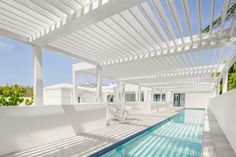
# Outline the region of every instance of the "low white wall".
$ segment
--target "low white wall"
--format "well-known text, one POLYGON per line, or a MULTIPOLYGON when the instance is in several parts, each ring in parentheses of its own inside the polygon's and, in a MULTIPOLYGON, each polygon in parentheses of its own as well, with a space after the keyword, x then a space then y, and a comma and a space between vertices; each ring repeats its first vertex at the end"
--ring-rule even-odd
POLYGON ((19 107, 0 107, 0 155, 8 153, 27 149, 45 144, 51 142, 70 137, 74 136, 80 133, 95 130, 106 126, 106 104, 85 104, 83 105, 68 105, 60 106, 62 105, 52 106, 41 106, 19 107))
POLYGON ((209 103, 209 108, 213 113, 223 131, 233 148, 236 153, 236 127, 235 123, 236 117, 236 89, 229 92, 216 97, 212 98, 209 103))
POLYGON ((209 92, 187 92, 189 93, 185 93, 185 107, 188 108, 207 108, 211 97, 211 93, 209 92))

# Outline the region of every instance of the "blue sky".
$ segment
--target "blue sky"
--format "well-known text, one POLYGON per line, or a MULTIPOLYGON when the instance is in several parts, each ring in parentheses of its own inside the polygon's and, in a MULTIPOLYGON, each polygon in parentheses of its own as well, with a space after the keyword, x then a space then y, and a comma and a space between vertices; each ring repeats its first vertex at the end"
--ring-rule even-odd
MULTIPOLYGON (((0 85, 13 84, 27 85, 32 86, 33 82, 33 66, 32 47, 29 45, 9 39, 0 36, 0 85)), ((50 52, 46 50, 43 50, 43 66, 44 86, 47 86, 59 83, 72 83, 72 64, 78 63, 80 61, 69 57, 60 55, 53 52, 50 52)), ((96 77, 93 75, 83 74, 79 74, 79 83, 83 83, 87 81, 94 82, 96 81, 96 77)), ((108 80, 104 80, 104 84, 108 84, 113 81, 108 80)))
MULTIPOLYGON (((12 40, 2 37, 0 37, 0 85, 12 84, 16 84, 27 85, 32 86, 33 82, 32 55, 32 49, 30 45, 29 45, 12 40)), ((59 83, 71 83, 72 80, 71 75, 72 64, 80 62, 79 61, 68 57, 59 55, 53 52, 43 50, 44 86, 52 85, 59 83)), ((202 28, 204 28, 209 24, 210 20, 210 0, 202 0, 202 28)), ((198 34, 198 26, 196 4, 196 0, 190 0, 189 3, 190 11, 191 15, 191 19, 195 19, 197 20, 192 20, 193 34, 198 34)), ((79 79, 80 83, 83 83, 87 81, 95 82, 95 76, 80 74, 79 79)), ((162 5, 166 11, 168 17, 171 17, 170 21, 176 33, 177 29, 174 23, 174 21, 168 8, 166 1, 162 1, 162 5)), ((216 0, 215 7, 215 13, 214 17, 218 16, 223 7, 223 0, 216 0)), ((183 9, 181 5, 174 0, 177 9, 180 15, 181 22, 186 24, 183 9)), ((183 25, 184 34, 187 35, 188 33, 187 25, 183 25)), ((113 81, 108 80, 104 80, 104 84, 108 84, 113 81)), ((157 13, 157 18, 160 18, 157 13)), ((178 33, 175 34, 179 37, 178 33)))

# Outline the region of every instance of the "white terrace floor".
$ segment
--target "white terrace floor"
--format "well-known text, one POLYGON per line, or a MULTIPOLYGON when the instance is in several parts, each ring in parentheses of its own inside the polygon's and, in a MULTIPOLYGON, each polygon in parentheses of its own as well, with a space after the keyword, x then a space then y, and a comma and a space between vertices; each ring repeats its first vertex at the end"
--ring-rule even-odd
POLYGON ((213 114, 208 110, 205 115, 204 133, 203 146, 203 157, 236 157, 236 155, 227 139, 224 134, 218 123, 215 118, 213 114))
MULTIPOLYGON (((128 120, 124 123, 119 123, 113 124, 105 128, 101 129, 91 132, 82 134, 69 138, 38 147, 23 151, 3 156, 4 157, 37 157, 35 156, 59 157, 64 156, 68 157, 72 156, 75 157, 87 156, 102 149, 119 141, 129 136, 153 125, 178 113, 178 109, 169 108, 169 110, 152 113, 142 113, 133 112, 128 116, 128 120)), ((206 112, 205 121, 204 131, 203 150, 203 157, 236 157, 234 152, 228 141, 223 133, 214 117, 211 113, 206 112)))

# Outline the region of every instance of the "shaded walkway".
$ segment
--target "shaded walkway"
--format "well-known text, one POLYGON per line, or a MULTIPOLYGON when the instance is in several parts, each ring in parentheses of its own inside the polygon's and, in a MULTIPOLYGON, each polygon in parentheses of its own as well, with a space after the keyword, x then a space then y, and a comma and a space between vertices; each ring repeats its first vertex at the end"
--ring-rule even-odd
POLYGON ((236 157, 236 155, 233 150, 231 146, 223 132, 211 111, 208 110, 205 115, 204 133, 203 148, 203 157, 236 157))

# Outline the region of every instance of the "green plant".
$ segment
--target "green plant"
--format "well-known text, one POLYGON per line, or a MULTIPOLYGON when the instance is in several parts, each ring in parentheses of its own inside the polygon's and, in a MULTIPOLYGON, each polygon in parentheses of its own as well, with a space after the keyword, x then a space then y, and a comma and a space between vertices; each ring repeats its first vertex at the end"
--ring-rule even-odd
POLYGON ((6 85, 8 86, 2 87, 0 89, 0 105, 3 106, 16 106, 23 102, 24 99, 22 98, 23 96, 23 92, 21 88, 17 85, 11 85, 13 86, 6 85))
POLYGON ((25 100, 25 104, 28 106, 31 106, 33 103, 33 97, 29 98, 25 100))
POLYGON ((229 70, 228 75, 228 90, 231 90, 236 88, 236 61, 229 70))
MULTIPOLYGON (((233 16, 235 12, 236 6, 236 2, 234 1, 232 2, 231 2, 227 10, 226 14, 226 18, 225 20, 227 21, 231 19, 232 19, 233 16)), ((214 21, 213 19, 212 25, 212 29, 216 29, 217 28, 221 25, 222 21, 222 18, 221 13, 214 21)), ((206 28, 201 31, 204 33, 206 33, 210 31, 210 25, 206 26, 208 27, 204 27, 206 28)))

